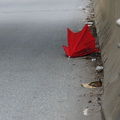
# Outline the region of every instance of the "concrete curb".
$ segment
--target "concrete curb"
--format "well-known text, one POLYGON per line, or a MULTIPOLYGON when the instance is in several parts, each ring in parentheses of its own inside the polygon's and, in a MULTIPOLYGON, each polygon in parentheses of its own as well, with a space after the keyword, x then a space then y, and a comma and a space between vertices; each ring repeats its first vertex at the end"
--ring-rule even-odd
POLYGON ((120 105, 119 99, 120 99, 119 93, 120 89, 119 73, 120 67, 120 56, 119 58, 120 52, 117 46, 119 42, 120 34, 120 28, 116 25, 116 21, 120 16, 119 17, 120 5, 120 1, 118 0, 109 0, 105 1, 97 0, 92 0, 94 5, 95 15, 95 21, 97 29, 98 36, 99 38, 99 43, 101 50, 101 54, 104 67, 104 93, 102 101, 102 106, 104 113, 105 119, 108 120, 119 120, 120 118, 120 109, 119 105, 120 105))

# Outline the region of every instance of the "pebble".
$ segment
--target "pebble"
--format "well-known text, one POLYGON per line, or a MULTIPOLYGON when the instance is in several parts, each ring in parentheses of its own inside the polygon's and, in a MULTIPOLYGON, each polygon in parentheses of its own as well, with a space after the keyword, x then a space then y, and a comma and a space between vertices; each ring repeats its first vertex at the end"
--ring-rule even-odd
POLYGON ((92 103, 91 99, 89 102, 88 100, 88 103, 92 103))

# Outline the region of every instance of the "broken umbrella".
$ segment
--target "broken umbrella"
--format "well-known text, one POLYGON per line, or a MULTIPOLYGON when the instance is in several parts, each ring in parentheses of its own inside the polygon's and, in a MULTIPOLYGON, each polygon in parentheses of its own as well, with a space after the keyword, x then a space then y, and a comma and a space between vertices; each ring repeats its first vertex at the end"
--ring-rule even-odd
POLYGON ((95 39, 90 32, 90 31, 87 24, 86 24, 81 31, 77 32, 78 33, 73 33, 68 27, 67 30, 67 37, 68 47, 63 45, 62 48, 63 46, 64 51, 68 57, 78 57, 87 55, 91 53, 93 53, 99 51, 99 50, 95 48, 95 39))

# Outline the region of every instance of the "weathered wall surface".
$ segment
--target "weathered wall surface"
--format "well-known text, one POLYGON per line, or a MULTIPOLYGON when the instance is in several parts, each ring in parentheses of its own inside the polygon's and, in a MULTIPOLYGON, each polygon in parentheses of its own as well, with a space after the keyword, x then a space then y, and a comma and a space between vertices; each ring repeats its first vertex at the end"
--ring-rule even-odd
POLYGON ((93 0, 93 4, 95 12, 95 19, 99 41, 100 46, 101 50, 102 59, 104 67, 104 93, 102 103, 103 101, 102 106, 106 120, 120 120, 120 50, 117 46, 117 45, 120 41, 120 26, 119 28, 116 24, 116 21, 119 17, 120 19, 120 0, 93 0))

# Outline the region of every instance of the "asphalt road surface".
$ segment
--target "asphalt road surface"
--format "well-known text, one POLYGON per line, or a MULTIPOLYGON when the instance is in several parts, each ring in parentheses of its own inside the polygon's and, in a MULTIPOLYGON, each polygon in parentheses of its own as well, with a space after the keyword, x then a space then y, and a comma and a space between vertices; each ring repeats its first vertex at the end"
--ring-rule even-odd
POLYGON ((66 45, 66 28, 70 28, 72 31, 76 32, 80 30, 84 25, 82 21, 87 15, 79 8, 88 5, 87 0, 0 0, 0 120, 79 120, 84 118, 83 111, 82 101, 83 100, 79 99, 80 94, 84 94, 80 84, 80 78, 85 79, 89 78, 89 76, 86 76, 83 69, 86 67, 86 63, 83 59, 77 58, 72 59, 68 60, 63 51, 62 46, 63 44, 66 45))

